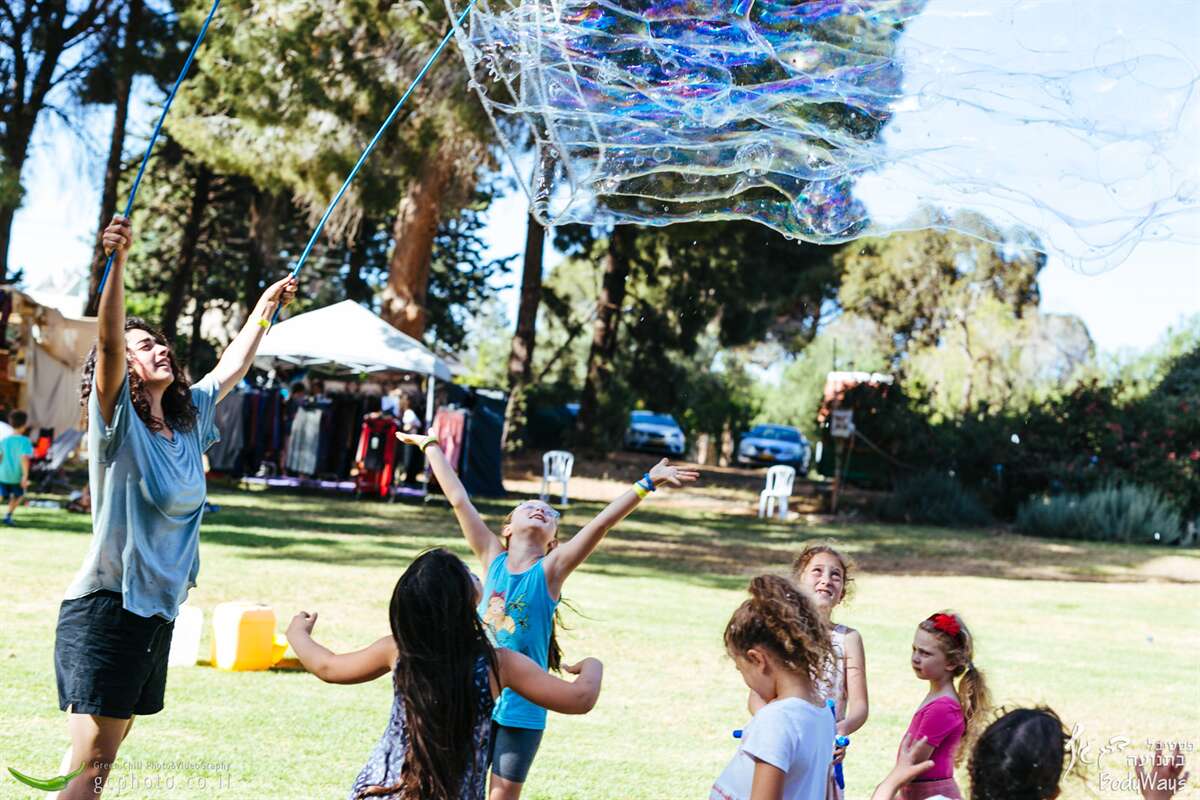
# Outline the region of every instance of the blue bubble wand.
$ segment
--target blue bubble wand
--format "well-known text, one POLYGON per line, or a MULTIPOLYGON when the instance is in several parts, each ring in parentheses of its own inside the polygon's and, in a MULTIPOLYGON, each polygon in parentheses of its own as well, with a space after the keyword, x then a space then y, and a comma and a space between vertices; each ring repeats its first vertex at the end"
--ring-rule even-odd
MULTIPOLYGON (((123 216, 128 219, 131 215, 136 195, 155 144, 176 94, 188 72, 198 49, 205 37, 210 24, 218 9, 221 0, 215 0, 188 54, 184 64, 165 102, 159 118, 151 136, 143 158, 131 188, 123 216)), ((109 254, 96 294, 97 306, 103 293, 115 256, 115 251, 109 254)))
MULTIPOLYGON (((844 790, 845 786, 843 764, 840 762, 834 765, 834 769, 835 779, 839 789, 844 790)), ((834 718, 836 731, 837 718, 835 701, 832 699, 827 699, 826 704, 834 718)), ((838 735, 835 740, 835 744, 839 747, 845 747, 849 745, 850 741, 849 737, 838 735)))
MULTIPOLYGON (((433 65, 451 39, 456 28, 460 27, 478 0, 470 0, 455 22, 446 33, 415 78, 380 127, 363 152, 322 216, 291 273, 293 279, 298 276, 328 219, 370 154, 408 99, 433 65)), ((262 325, 268 328, 276 323, 282 306, 277 305, 269 322, 262 325)))

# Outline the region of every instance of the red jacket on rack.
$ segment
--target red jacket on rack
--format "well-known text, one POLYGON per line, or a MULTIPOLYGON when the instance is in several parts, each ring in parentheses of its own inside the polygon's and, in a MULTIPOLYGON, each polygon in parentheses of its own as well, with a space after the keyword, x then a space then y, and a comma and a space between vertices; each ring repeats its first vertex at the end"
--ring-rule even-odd
POLYGON ((391 488, 396 461, 397 443, 395 435, 399 427, 393 418, 380 415, 370 415, 364 419, 356 456, 358 471, 356 482, 359 493, 377 492, 381 497, 388 497, 391 488))

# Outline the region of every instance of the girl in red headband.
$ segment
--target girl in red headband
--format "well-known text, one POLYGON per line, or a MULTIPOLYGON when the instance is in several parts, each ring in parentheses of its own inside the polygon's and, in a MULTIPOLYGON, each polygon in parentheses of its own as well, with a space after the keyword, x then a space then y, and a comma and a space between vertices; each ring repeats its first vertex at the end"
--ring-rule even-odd
POLYGON ((919 624, 913 640, 911 665, 918 678, 929 681, 929 692, 915 713, 906 732, 907 741, 925 740, 913 755, 917 761, 933 760, 933 767, 900 791, 901 800, 922 800, 939 796, 953 800, 961 800, 963 796, 954 779, 954 767, 961 759, 960 744, 965 737, 969 740, 991 704, 983 674, 974 666, 974 639, 960 616, 951 610, 934 614, 919 624))

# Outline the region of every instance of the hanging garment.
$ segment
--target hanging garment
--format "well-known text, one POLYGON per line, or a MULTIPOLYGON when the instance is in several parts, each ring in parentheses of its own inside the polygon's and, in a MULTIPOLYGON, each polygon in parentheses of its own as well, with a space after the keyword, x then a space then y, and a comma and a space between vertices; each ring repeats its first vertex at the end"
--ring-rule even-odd
POLYGON ((321 429, 324 412, 320 405, 313 403, 298 410, 294 419, 290 437, 290 443, 286 466, 289 472, 306 475, 317 474, 321 429))
POLYGON ((233 472, 243 446, 243 432, 244 424, 242 391, 235 391, 228 395, 217 404, 214 414, 214 421, 221 439, 207 451, 210 469, 223 472, 233 472))
POLYGON ((398 427, 392 418, 381 416, 369 416, 363 421, 356 459, 359 465, 359 473, 357 479, 358 491, 376 493, 383 497, 388 495, 392 483, 397 449, 395 435, 398 427))

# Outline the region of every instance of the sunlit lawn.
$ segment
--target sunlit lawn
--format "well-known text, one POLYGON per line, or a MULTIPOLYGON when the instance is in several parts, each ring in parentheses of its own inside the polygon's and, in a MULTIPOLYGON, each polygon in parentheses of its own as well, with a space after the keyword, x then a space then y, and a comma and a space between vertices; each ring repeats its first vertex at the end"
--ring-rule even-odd
MULTIPOLYGON (((524 796, 528 798, 701 798, 736 748, 730 732, 745 725, 745 689, 722 648, 722 630, 751 573, 785 570, 800 541, 830 536, 860 559, 856 598, 839 615, 865 635, 872 711, 868 725, 854 736, 846 767, 849 797, 865 797, 890 764, 899 738, 924 690, 907 665, 914 624, 934 610, 951 606, 963 613, 980 641, 976 664, 985 671, 1000 703, 1051 705, 1090 742, 1092 759, 1115 736, 1143 746, 1147 737, 1200 741, 1200 604, 1197 552, 1044 542, 1003 535, 861 524, 784 524, 658 505, 652 500, 621 527, 567 584, 565 594, 577 609, 564 640, 568 659, 594 654, 606 663, 604 690, 596 710, 584 717, 553 717, 524 796), (1147 579, 1165 562, 1182 580, 1147 579)), ((164 713, 137 721, 106 797, 343 798, 387 721, 392 690, 387 679, 356 687, 328 686, 303 673, 227 673, 204 667, 172 668, 164 713)), ((211 499, 222 507, 203 522, 201 576, 190 602, 208 611, 222 601, 241 599, 272 604, 282 629, 296 609, 320 610, 317 639, 337 649, 360 646, 387 632, 386 607, 395 579, 415 554, 430 545, 447 545, 468 557, 449 510, 321 497, 214 490, 211 499)), ((58 511, 21 509, 21 529, 0 529, 0 758, 4 765, 47 776, 55 771, 66 742, 64 716, 57 709, 52 659, 54 625, 61 594, 88 549, 90 520, 58 511)), ((1115 752, 1087 780, 1094 790, 1102 777, 1127 778, 1124 754, 1115 752)), ((571 533, 600 507, 578 502, 567 511, 565 532, 571 533)), ((0 797, 34 796, 4 775, 0 797)), ((510 504, 485 502, 481 507, 495 522, 510 504)), ((1066 783, 1065 797, 1088 796, 1081 782, 1066 783)))

